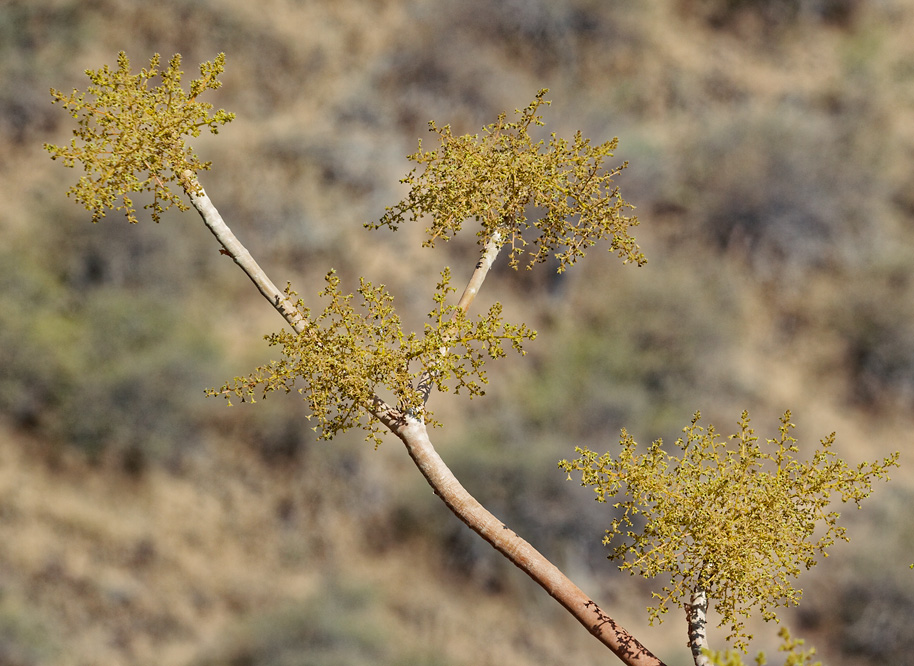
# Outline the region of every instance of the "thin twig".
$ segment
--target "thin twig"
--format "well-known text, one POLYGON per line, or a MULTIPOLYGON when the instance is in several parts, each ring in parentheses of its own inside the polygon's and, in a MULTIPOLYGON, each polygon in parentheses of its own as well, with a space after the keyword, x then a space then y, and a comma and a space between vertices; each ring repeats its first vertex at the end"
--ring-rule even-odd
MULTIPOLYGON (((475 299, 503 244, 501 232, 495 231, 485 245, 481 256, 457 304, 457 309, 452 316, 452 320, 457 318, 461 314, 466 314, 470 306, 475 299)), ((417 385, 417 390, 421 398, 421 404, 425 405, 429 400, 433 384, 433 374, 426 369, 420 376, 417 385)), ((448 353, 448 348, 441 348, 442 357, 448 353)))

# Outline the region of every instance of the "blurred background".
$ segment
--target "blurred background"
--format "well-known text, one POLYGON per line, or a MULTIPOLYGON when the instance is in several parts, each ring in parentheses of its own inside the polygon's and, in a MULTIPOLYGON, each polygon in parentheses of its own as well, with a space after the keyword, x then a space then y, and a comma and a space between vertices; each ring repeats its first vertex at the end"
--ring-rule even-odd
MULTIPOLYGON (((41 144, 68 142, 74 121, 50 102, 49 89, 85 88, 84 69, 112 65, 122 49, 138 71, 153 53, 182 53, 187 79, 219 52, 227 53, 225 85, 208 100, 239 115, 216 137, 201 137, 196 147, 215 167, 200 178, 224 218, 274 279, 313 299, 330 267, 354 290, 359 274, 389 286, 406 321, 421 328, 439 270, 448 264, 458 283, 470 275, 478 253, 471 239, 423 251, 419 224, 394 234, 362 229, 406 193, 399 181, 429 120, 471 133, 550 87, 545 130, 621 141, 616 160, 631 163, 616 181, 642 221, 635 233, 650 262, 643 268, 623 265, 600 247, 562 277, 547 267, 515 274, 502 265, 487 282, 479 306, 501 299, 508 315, 540 330, 528 356, 491 365, 487 397, 434 396, 432 406, 444 426, 432 434, 438 450, 474 495, 545 554, 671 666, 690 664, 682 615, 675 609, 661 626, 645 626, 652 583, 618 573, 601 542, 609 511, 555 468, 579 444, 610 451, 624 426, 640 441, 675 440, 696 409, 726 434, 747 408, 761 437, 776 435, 777 417, 791 408, 802 453, 836 430, 838 452, 854 463, 902 450, 902 468, 858 510, 842 516, 852 540, 799 580, 804 602, 782 618, 830 664, 914 664, 914 527, 909 456, 914 398, 914 8, 912 0, 293 0, 159 0, 0 0, 0 631, 0 665, 31 665, 596 664, 614 659, 555 603, 446 511, 392 436, 376 451, 358 435, 316 442, 302 403, 291 395, 231 408, 203 392, 271 358, 262 336, 283 323, 218 247, 193 211, 131 226, 116 213, 97 224, 64 193, 80 174, 49 159, 41 144)), ((753 649, 774 650, 777 627, 758 623, 753 649)))

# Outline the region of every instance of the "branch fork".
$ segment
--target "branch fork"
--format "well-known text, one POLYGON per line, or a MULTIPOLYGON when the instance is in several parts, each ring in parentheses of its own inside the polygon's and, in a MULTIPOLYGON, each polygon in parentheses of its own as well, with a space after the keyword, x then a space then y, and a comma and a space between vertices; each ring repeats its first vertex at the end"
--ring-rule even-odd
MULTIPOLYGON (((368 410, 403 442, 411 458, 433 490, 456 516, 529 576, 564 607, 593 635, 629 666, 665 666, 662 662, 627 631, 617 623, 553 564, 531 545, 507 527, 476 500, 459 482, 432 445, 425 423, 419 417, 393 407, 375 395, 368 410)), ((278 289, 226 224, 194 174, 189 170, 182 173, 182 183, 193 205, 224 249, 295 332, 304 331, 304 319, 284 292, 278 289)), ((503 243, 497 231, 485 246, 481 258, 458 303, 458 308, 465 313, 477 294, 503 243)), ((431 377, 422 376, 419 385, 423 392, 423 402, 427 401, 432 385, 431 377)))

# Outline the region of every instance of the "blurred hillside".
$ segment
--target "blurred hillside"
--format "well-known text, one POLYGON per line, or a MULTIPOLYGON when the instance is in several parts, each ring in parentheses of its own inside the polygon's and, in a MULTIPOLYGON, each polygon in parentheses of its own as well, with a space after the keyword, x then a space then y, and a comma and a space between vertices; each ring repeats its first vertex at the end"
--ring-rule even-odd
MULTIPOLYGON (((642 221, 635 233, 650 262, 643 269, 621 265, 599 247, 567 274, 495 272, 481 298, 505 302, 507 316, 529 321, 541 333, 527 358, 492 365, 490 394, 476 402, 440 395, 432 404, 445 426, 432 435, 443 457, 481 502, 558 564, 671 666, 689 663, 681 617, 647 628, 650 585, 618 574, 599 542, 610 517, 554 467, 577 443, 608 450, 624 425, 640 441, 675 438, 697 408, 723 432, 748 408, 760 436, 774 435, 779 414, 792 409, 801 447, 837 430, 839 453, 854 462, 902 450, 902 469, 847 521, 852 539, 800 582, 806 598, 784 618, 831 665, 914 664, 909 618, 914 610, 913 476, 907 464, 914 394, 914 0, 807 0, 325 0, 168 0, 144 4, 123 0, 0 0, 0 493, 0 665, 606 664, 606 652, 535 587, 440 506, 393 437, 375 452, 357 436, 318 443, 293 397, 228 409, 202 392, 269 359, 262 336, 280 323, 191 212, 133 226, 114 214, 97 225, 63 193, 79 174, 48 159, 41 142, 68 142, 72 120, 49 100, 48 89, 84 88, 84 69, 113 63, 123 49, 138 70, 153 53, 182 53, 187 74, 220 51, 227 54, 225 85, 209 100, 239 115, 218 137, 201 137, 197 148, 215 167, 200 178, 228 223, 279 285, 289 279, 303 296, 315 293, 332 266, 352 289, 359 274, 389 285, 406 320, 421 326, 439 269, 450 264, 457 282, 471 273, 477 253, 470 240, 422 251, 419 228, 369 233, 361 227, 405 194, 398 181, 429 119, 471 133, 548 87, 547 131, 621 140, 618 160, 631 163, 617 181, 642 221)), ((761 625, 754 648, 772 651, 777 628, 761 625)))

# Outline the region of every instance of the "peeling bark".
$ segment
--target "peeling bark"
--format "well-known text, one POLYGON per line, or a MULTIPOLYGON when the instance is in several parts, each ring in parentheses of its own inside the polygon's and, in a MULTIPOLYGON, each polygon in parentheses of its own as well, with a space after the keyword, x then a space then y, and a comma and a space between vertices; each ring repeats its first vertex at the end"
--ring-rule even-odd
POLYGON ((691 596, 691 603, 686 603, 685 607, 688 625, 689 646, 696 666, 712 666, 712 661, 703 653, 708 647, 706 629, 708 602, 706 592, 701 588, 697 588, 691 596))

